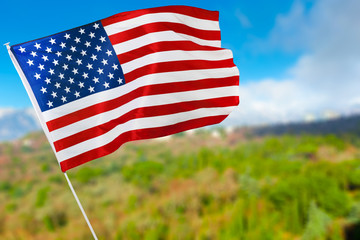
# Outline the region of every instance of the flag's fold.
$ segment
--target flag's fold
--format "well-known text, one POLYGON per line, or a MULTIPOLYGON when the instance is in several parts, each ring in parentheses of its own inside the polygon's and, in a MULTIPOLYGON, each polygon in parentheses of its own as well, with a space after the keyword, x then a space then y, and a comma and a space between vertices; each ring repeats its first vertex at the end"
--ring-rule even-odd
POLYGON ((11 46, 11 54, 16 58, 15 63, 49 140, 52 145, 63 172, 84 163, 106 155, 116 150, 124 143, 128 141, 160 137, 195 128, 218 123, 225 119, 239 103, 239 73, 230 50, 221 48, 220 31, 217 12, 186 6, 169 6, 121 13, 99 21, 36 40, 11 46))

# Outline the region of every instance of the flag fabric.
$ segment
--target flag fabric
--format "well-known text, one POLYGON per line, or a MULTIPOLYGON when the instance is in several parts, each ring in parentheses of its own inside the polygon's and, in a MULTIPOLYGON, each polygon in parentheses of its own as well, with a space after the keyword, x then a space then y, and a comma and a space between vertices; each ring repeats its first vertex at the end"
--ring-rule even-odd
POLYGON ((203 126, 219 123, 226 118, 239 102, 239 72, 233 61, 233 56, 230 50, 221 48, 221 43, 218 12, 185 6, 167 6, 121 13, 83 26, 25 43, 11 46, 10 54, 31 99, 44 130, 53 148, 63 172, 89 161, 116 151, 124 142, 160 137, 203 126))

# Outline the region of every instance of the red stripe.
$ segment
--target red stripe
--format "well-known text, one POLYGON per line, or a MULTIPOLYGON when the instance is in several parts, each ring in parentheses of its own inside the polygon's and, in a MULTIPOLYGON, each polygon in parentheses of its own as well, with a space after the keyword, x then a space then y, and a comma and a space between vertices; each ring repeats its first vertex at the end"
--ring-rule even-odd
POLYGON ((94 149, 71 158, 61 162, 60 165, 63 172, 87 162, 102 157, 111 153, 118 149, 121 145, 127 142, 137 140, 141 140, 160 137, 169 135, 184 131, 191 129, 219 123, 225 119, 227 115, 208 117, 198 119, 194 119, 168 126, 153 128, 133 130, 120 135, 115 139, 111 142, 99 148, 94 149))
POLYGON ((210 11, 203 9, 187 6, 163 6, 165 7, 160 7, 145 9, 126 12, 123 12, 101 20, 103 26, 107 26, 111 24, 130 19, 138 17, 143 15, 155 13, 163 13, 168 12, 181 14, 190 16, 201 19, 216 21, 218 21, 219 17, 219 13, 216 11, 210 11))
POLYGON ((115 99, 110 100, 102 102, 86 108, 73 112, 56 119, 47 122, 47 127, 50 132, 63 127, 90 117, 104 112, 112 110, 132 100, 142 96, 170 93, 171 93, 195 90, 202 89, 228 86, 239 85, 239 76, 234 76, 232 77, 217 79, 216 78, 212 79, 197 80, 184 82, 168 83, 159 84, 144 86, 134 90, 115 99))
POLYGON ((166 31, 170 31, 182 34, 184 34, 199 38, 205 40, 215 40, 220 41, 221 39, 220 35, 220 31, 212 31, 196 29, 186 25, 180 23, 162 22, 151 23, 142 25, 138 27, 125 31, 114 34, 109 36, 110 41, 114 45, 120 43, 143 36, 150 33, 166 31))
POLYGON ((222 107, 237 106, 239 102, 239 98, 236 96, 232 96, 230 97, 226 97, 184 102, 154 106, 145 107, 134 109, 119 117, 108 122, 75 134, 66 138, 54 142, 55 148, 57 152, 82 142, 96 137, 104 134, 110 131, 119 125, 127 122, 134 119, 166 115, 173 114, 181 112, 186 112, 202 108, 209 108, 222 107))
POLYGON ((158 42, 147 45, 133 50, 122 54, 117 55, 120 63, 123 64, 143 56, 153 53, 159 52, 176 50, 191 51, 206 51, 221 50, 222 48, 207 46, 199 45, 193 42, 189 41, 175 41, 177 42, 169 41, 165 41, 163 42, 158 42))
POLYGON ((223 60, 214 61, 204 60, 187 60, 181 61, 163 62, 151 64, 138 68, 124 75, 126 83, 133 81, 140 77, 151 74, 167 72, 182 71, 190 70, 209 69, 219 68, 234 67, 233 59, 227 59, 223 60))

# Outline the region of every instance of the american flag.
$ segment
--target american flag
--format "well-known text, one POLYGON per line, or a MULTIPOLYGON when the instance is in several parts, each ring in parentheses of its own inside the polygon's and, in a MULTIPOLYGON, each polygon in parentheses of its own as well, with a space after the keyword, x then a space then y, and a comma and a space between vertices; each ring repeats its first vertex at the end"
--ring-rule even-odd
POLYGON ((44 130, 54 150, 63 172, 84 163, 111 153, 128 141, 160 137, 203 126, 219 123, 226 118, 239 102, 239 72, 233 61, 232 51, 222 48, 218 18, 218 12, 185 6, 168 6, 121 13, 99 21, 29 42, 11 46, 11 55, 34 106, 44 130))

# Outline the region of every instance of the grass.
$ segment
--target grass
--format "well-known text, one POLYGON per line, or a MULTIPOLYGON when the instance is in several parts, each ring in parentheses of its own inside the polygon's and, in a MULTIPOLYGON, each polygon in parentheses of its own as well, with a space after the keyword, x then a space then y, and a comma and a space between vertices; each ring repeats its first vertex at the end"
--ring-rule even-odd
MULTIPOLYGON (((178 135, 166 142, 148 141, 128 144, 112 155, 89 163, 72 170, 68 173, 100 239, 149 239, 205 239, 302 239, 306 240, 331 239, 360 239, 357 227, 360 223, 360 140, 353 136, 284 136, 234 140, 234 136, 223 133, 218 137, 212 137, 206 130, 192 136, 178 135)), ((0 211, 0 239, 91 239, 91 236, 50 149, 46 145, 41 134, 25 138, 33 143, 25 149, 20 142, 0 145, 0 211)))

